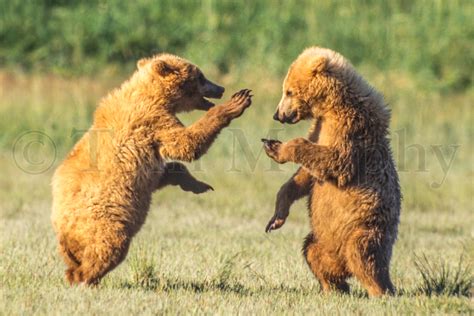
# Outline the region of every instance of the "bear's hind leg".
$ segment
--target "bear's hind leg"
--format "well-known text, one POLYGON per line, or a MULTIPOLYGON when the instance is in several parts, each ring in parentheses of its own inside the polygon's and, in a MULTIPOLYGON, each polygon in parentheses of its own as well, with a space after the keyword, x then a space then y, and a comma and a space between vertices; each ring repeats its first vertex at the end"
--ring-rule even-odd
POLYGON ((371 232, 356 232, 353 236, 346 249, 347 264, 350 271, 362 284, 367 290, 369 295, 374 297, 388 294, 393 295, 395 291, 389 275, 389 269, 390 257, 387 253, 386 245, 382 242, 384 238, 379 234, 378 236, 371 232))
POLYGON ((65 271, 65 277, 66 279, 71 285, 75 283, 74 277, 74 273, 78 268, 80 265, 80 263, 76 256, 73 252, 72 249, 67 246, 67 242, 65 237, 63 236, 59 238, 59 246, 58 248, 59 252, 63 258, 68 268, 65 271))
POLYGON ((333 290, 345 293, 349 293, 349 285, 346 281, 346 278, 350 276, 343 263, 339 259, 334 257, 319 245, 317 240, 313 233, 310 233, 305 239, 303 247, 303 254, 310 269, 319 281, 323 291, 326 292, 333 290))
POLYGON ((81 264, 74 272, 74 279, 75 283, 84 283, 87 285, 97 285, 106 274, 117 266, 123 261, 127 254, 129 246, 129 239, 123 240, 110 240, 90 245, 85 249, 81 264))
POLYGON ((171 162, 166 164, 163 174, 159 182, 155 185, 154 190, 157 190, 163 187, 168 185, 179 186, 183 191, 192 192, 195 194, 200 194, 210 190, 214 190, 211 186, 203 182, 196 179, 189 171, 184 164, 177 162, 171 162))

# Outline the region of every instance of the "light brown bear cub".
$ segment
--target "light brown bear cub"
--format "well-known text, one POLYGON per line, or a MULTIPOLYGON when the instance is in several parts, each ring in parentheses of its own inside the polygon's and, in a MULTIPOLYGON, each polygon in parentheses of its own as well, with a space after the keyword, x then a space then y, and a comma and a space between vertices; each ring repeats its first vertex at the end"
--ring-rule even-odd
POLYGON ((278 192, 275 213, 267 226, 267 231, 281 227, 287 218, 291 204, 299 198, 309 195, 309 213, 311 220, 312 231, 305 239, 303 250, 307 263, 325 291, 333 289, 345 292, 350 291, 346 278, 353 276, 359 280, 372 297, 395 292, 388 272, 394 243, 397 237, 401 196, 398 178, 392 157, 388 136, 390 114, 381 95, 368 85, 347 60, 339 54, 328 49, 313 47, 304 51, 291 65, 283 85, 283 95, 274 118, 281 122, 293 124, 305 119, 314 120, 308 139, 299 138, 284 142, 263 140, 266 154, 279 163, 293 162, 301 165, 298 171, 278 192))
POLYGON ((93 125, 77 144, 56 171, 53 178, 53 204, 52 221, 59 243, 59 249, 67 265, 66 278, 71 283, 97 284, 106 273, 113 269, 125 258, 132 238, 144 223, 149 208, 152 191, 167 185, 178 185, 184 190, 199 194, 213 188, 193 178, 185 166, 177 162, 167 163, 167 160, 193 161, 204 155, 221 130, 235 118, 239 117, 251 103, 250 90, 243 90, 235 94, 229 102, 215 106, 204 97, 220 98, 225 90, 206 79, 200 69, 186 60, 172 55, 162 54, 138 61, 138 68, 131 78, 102 100, 94 115, 93 125), (196 109, 207 110, 205 115, 189 127, 184 126, 176 117, 176 113, 196 109))

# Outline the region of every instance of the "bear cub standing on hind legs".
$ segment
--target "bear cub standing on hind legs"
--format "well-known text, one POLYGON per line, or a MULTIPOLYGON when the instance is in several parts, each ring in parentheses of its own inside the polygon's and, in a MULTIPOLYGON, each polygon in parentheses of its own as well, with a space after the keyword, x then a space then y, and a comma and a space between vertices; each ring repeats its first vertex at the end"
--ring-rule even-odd
POLYGON ((184 59, 168 54, 162 54, 141 60, 137 63, 138 69, 131 78, 103 99, 95 113, 92 127, 76 145, 56 171, 53 178, 53 204, 52 221, 59 243, 59 250, 67 265, 66 278, 71 284, 84 283, 88 285, 96 285, 104 275, 122 262, 126 255, 132 238, 144 223, 149 208, 152 192, 166 185, 177 185, 187 192, 202 193, 212 188, 208 185, 195 179, 180 162, 165 163, 169 160, 191 161, 200 158, 209 148, 221 130, 242 114, 251 103, 250 90, 243 90, 233 95, 229 102, 216 106, 205 98, 220 98, 224 92, 223 88, 207 80, 199 68, 184 59), (196 109, 208 111, 203 117, 186 128, 176 117, 176 113, 196 109))
POLYGON ((309 212, 312 230, 304 241, 303 252, 310 269, 319 281, 324 291, 333 290, 348 292, 349 286, 345 279, 352 276, 356 277, 372 296, 395 293, 389 274, 389 266, 392 254, 392 248, 397 237, 401 199, 398 177, 392 157, 388 136, 390 114, 381 95, 366 82, 343 56, 328 49, 314 47, 305 50, 291 65, 283 85, 283 95, 273 118, 281 122, 293 124, 305 119, 314 119, 308 139, 298 138, 284 143, 274 140, 264 140, 264 148, 268 156, 279 163, 294 162, 302 166, 278 192, 274 216, 267 225, 267 232, 282 226, 287 218, 291 204, 299 198, 309 195, 309 212))

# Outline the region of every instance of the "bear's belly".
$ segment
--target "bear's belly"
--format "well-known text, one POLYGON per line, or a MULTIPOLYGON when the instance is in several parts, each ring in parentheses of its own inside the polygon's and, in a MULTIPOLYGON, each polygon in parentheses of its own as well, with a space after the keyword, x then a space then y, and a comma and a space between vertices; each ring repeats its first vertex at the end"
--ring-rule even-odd
POLYGON ((315 184, 310 199, 310 218, 313 231, 318 240, 325 241, 333 244, 337 247, 344 243, 355 229, 365 225, 365 220, 373 215, 374 210, 372 200, 367 203, 361 201, 367 201, 359 192, 352 190, 339 188, 335 185, 329 182, 325 182, 321 184, 315 184))
POLYGON ((64 168, 57 172, 54 179, 52 223, 57 233, 77 230, 79 226, 84 233, 93 237, 97 231, 100 223, 105 223, 128 232, 130 237, 136 234, 144 223, 148 212, 154 187, 162 177, 165 164, 165 161, 156 161, 156 164, 152 170, 150 167, 136 170, 130 173, 109 172, 105 174, 100 172, 94 173, 86 173, 64 168), (71 178, 81 179, 79 181, 71 181, 71 178))

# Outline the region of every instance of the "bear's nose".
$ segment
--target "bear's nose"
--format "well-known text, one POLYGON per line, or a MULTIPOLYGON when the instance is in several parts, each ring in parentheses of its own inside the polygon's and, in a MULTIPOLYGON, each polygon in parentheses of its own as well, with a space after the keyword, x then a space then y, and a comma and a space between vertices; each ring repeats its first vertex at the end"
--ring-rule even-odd
POLYGON ((277 110, 273 116, 273 119, 277 121, 279 121, 278 112, 277 110))

